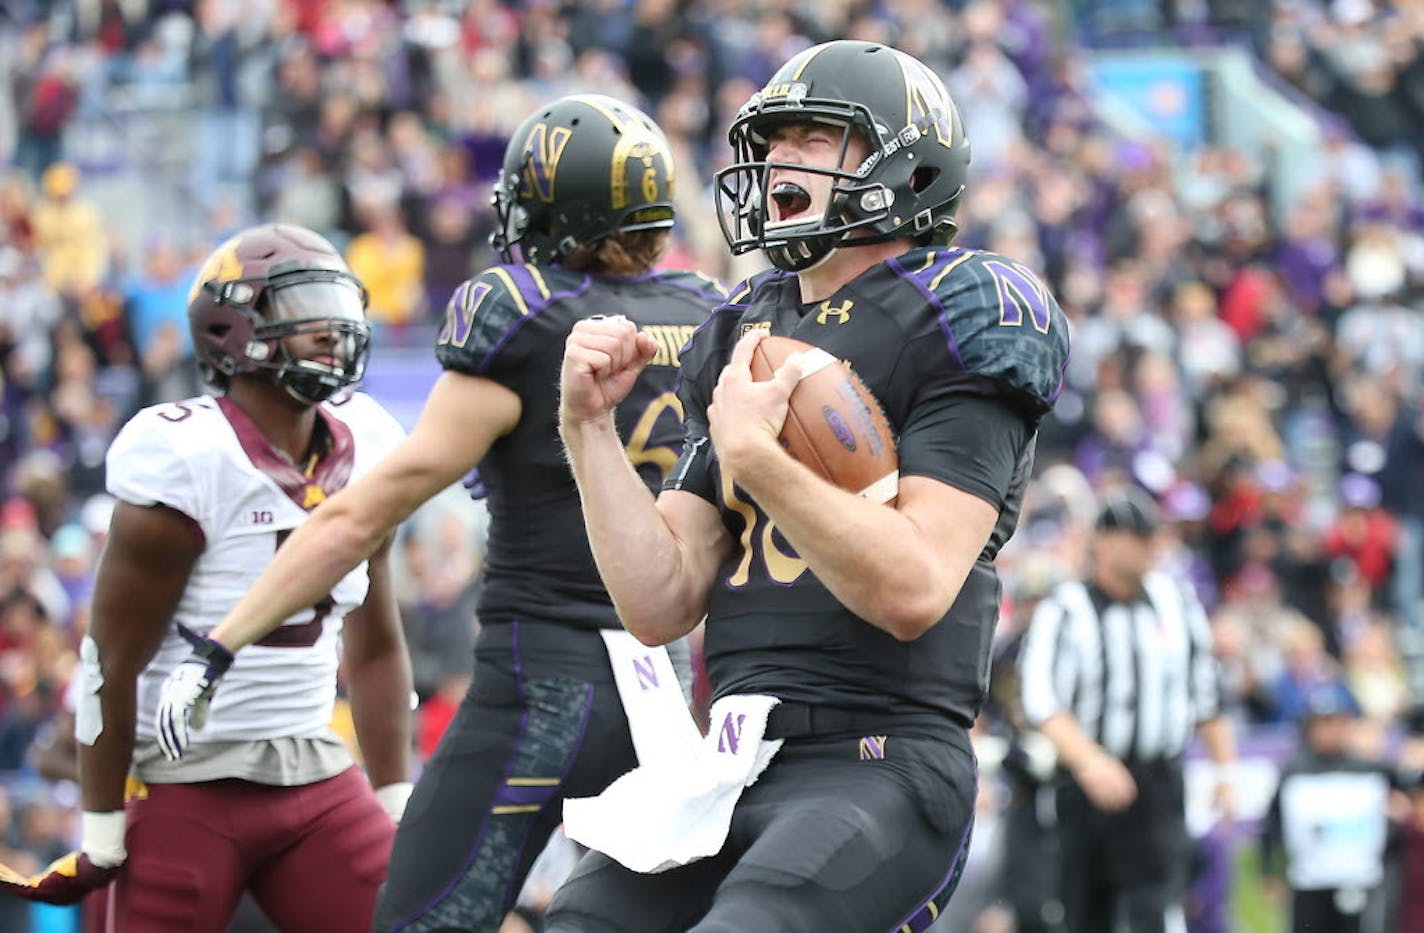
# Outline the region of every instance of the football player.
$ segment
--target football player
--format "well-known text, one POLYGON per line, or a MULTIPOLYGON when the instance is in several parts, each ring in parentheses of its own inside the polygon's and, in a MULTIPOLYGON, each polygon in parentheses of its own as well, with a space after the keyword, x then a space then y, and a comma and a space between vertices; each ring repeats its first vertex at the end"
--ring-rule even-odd
MULTIPOLYGON (((715 698, 710 733, 696 760, 719 769, 751 741, 758 750, 717 847, 662 873, 638 873, 626 864, 654 862, 647 852, 588 855, 553 899, 549 931, 664 930, 733 931, 925 929, 947 901, 964 863, 977 781, 968 733, 984 697, 1000 591, 993 558, 1014 529, 1031 466, 1037 425, 1057 396, 1069 345, 1064 315, 1034 274, 1008 257, 950 247, 970 155, 964 127, 940 79, 917 59, 879 44, 836 40, 796 54, 742 109, 728 133, 738 162, 718 173, 723 230, 734 253, 761 248, 775 267, 736 288, 683 351, 684 452, 656 502, 641 490, 615 442, 608 410, 657 349, 630 321, 581 322, 570 337, 563 369, 560 420, 597 562, 626 627, 649 645, 680 637, 706 615, 705 650, 715 698), (777 441, 802 364, 793 357, 767 382, 750 378, 751 351, 766 334, 792 336, 848 362, 877 396, 898 436, 899 496, 891 507, 837 488, 791 458, 777 441)), ((655 812, 689 814, 699 801, 649 795, 604 824, 637 828, 655 812)))
POLYGON ((361 378, 369 346, 365 290, 330 243, 305 227, 265 224, 242 231, 218 248, 199 270, 189 298, 189 324, 201 371, 215 393, 142 410, 120 430, 107 456, 107 485, 117 502, 95 584, 92 630, 82 641, 76 714, 83 810, 83 848, 28 880, 5 872, 2 888, 33 899, 69 903, 113 879, 108 930, 225 930, 242 893, 248 890, 276 926, 293 932, 367 928, 402 806, 409 793, 409 663, 387 568, 387 541, 284 616, 282 623, 236 662, 204 636, 257 578, 261 569, 315 505, 367 471, 404 436, 401 427, 377 402, 350 389, 361 378), (161 754, 153 720, 169 675, 181 670, 196 644, 207 668, 229 667, 226 691, 213 702, 186 758, 174 763, 161 754), (369 781, 329 726, 336 696, 339 648, 369 781))
MULTIPOLYGON (((580 318, 622 315, 645 330, 657 346, 648 366, 625 389, 615 420, 619 450, 637 466, 642 495, 649 496, 676 461, 682 434, 680 406, 673 391, 682 345, 726 293, 699 274, 653 271, 673 227, 674 168, 662 130, 637 109, 610 97, 586 95, 563 98, 535 110, 512 136, 495 190, 496 246, 507 260, 461 285, 450 301, 435 352, 443 370, 409 439, 371 473, 325 503, 283 547, 276 560, 193 658, 197 669, 205 653, 235 652, 271 631, 279 619, 308 602, 359 561, 416 507, 478 466, 491 511, 473 686, 422 774, 396 838, 389 875, 376 912, 378 930, 496 930, 513 904, 531 865, 560 819, 563 796, 595 794, 636 763, 634 743, 602 632, 622 632, 589 552, 575 487, 556 432, 558 375, 565 337, 580 318)), ((210 666, 201 687, 160 711, 161 729, 174 735, 170 751, 181 755, 186 744, 185 718, 214 687, 221 670, 210 666)))

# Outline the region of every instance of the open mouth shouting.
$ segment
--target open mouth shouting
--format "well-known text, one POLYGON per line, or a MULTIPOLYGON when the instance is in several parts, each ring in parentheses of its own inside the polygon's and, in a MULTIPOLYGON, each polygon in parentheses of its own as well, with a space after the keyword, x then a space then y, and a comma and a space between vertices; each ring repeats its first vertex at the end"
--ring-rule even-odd
POLYGON ((810 193, 796 183, 782 180, 772 186, 770 194, 771 200, 775 206, 773 223, 784 223, 804 220, 809 215, 812 201, 810 193))

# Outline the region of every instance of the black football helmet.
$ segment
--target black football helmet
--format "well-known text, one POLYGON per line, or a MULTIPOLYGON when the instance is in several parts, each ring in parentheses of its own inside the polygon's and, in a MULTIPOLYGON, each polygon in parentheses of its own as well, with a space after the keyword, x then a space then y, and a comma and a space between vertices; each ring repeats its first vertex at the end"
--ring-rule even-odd
POLYGON ((809 48, 792 58, 742 108, 728 133, 736 162, 717 173, 718 213, 723 232, 734 255, 763 248, 774 266, 794 272, 813 267, 838 247, 873 244, 907 236, 922 244, 949 242, 957 231, 954 215, 965 184, 970 148, 957 108, 939 77, 915 57, 877 43, 839 39, 809 48), (841 154, 843 160, 854 131, 867 140, 869 155, 853 171, 825 170, 787 163, 767 163, 768 133, 779 124, 814 123, 844 127, 841 154), (769 176, 778 167, 831 176, 833 191, 822 214, 768 223, 769 176))
POLYGON ((497 226, 489 241, 507 263, 517 261, 512 248, 518 243, 524 262, 557 263, 578 247, 617 232, 670 228, 674 222, 674 164, 663 132, 649 117, 633 106, 605 95, 570 95, 539 108, 524 121, 511 138, 493 196, 497 226))
POLYGON ((367 292, 332 244, 316 232, 295 225, 267 224, 246 229, 219 246, 202 264, 189 295, 189 324, 200 371, 206 382, 225 392, 233 375, 265 373, 305 405, 320 402, 361 380, 370 346, 370 329, 366 318, 367 292), (308 333, 330 333, 337 337, 330 351, 330 362, 292 358, 282 339, 308 333))

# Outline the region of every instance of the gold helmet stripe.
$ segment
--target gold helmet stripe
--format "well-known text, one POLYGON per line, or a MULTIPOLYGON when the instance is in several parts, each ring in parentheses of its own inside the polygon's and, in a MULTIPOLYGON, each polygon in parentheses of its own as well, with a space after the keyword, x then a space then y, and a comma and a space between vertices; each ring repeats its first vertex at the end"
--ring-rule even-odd
POLYGON ((826 44, 822 44, 803 51, 799 56, 802 60, 797 64, 795 57, 787 65, 788 69, 795 62, 796 66, 789 79, 793 81, 798 80, 805 69, 810 63, 826 46, 826 44))

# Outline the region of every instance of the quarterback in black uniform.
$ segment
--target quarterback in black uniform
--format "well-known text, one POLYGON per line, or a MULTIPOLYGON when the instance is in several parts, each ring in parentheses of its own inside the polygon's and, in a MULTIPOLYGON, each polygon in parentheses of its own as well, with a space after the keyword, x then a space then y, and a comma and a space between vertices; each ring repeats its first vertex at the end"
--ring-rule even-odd
POLYGON ((408 440, 365 478, 312 513, 307 534, 294 534, 252 591, 211 635, 233 652, 252 642, 299 606, 316 600, 338 573, 360 561, 418 506, 479 464, 491 515, 473 685, 416 786, 397 833, 387 882, 376 909, 377 930, 496 930, 560 816, 563 796, 594 794, 638 762, 600 629, 620 628, 589 551, 575 487, 557 434, 557 389, 564 339, 579 318, 623 314, 651 335, 657 349, 618 410, 619 443, 648 490, 657 487, 676 462, 682 438, 681 406, 674 391, 680 348, 725 293, 716 282, 692 273, 651 271, 673 226, 673 166, 663 134, 645 114, 613 98, 581 94, 539 108, 517 130, 508 148, 494 200, 499 227, 491 239, 507 260, 456 289, 435 349, 444 371, 408 440))
POLYGON ((916 58, 874 43, 837 40, 798 53, 744 107, 728 133, 739 162, 719 173, 723 229, 734 252, 763 248, 776 268, 736 288, 681 353, 686 435, 681 459, 655 502, 625 464, 609 412, 657 347, 629 321, 582 322, 570 336, 563 369, 560 427, 581 492, 595 558, 627 629, 651 645, 681 636, 707 614, 705 646, 716 701, 774 697, 763 739, 782 743, 764 772, 739 796, 721 850, 658 874, 638 874, 602 852, 590 853, 554 899, 551 931, 921 931, 934 920, 956 883, 968 844, 976 779, 968 731, 984 697, 1001 588, 992 561, 1014 528, 1031 465, 1037 424, 1056 399, 1068 351, 1067 323, 1053 298, 1031 272, 1007 257, 949 247, 970 154, 965 129, 940 80, 916 58), (753 382, 748 364, 756 344, 767 334, 793 336, 848 362, 879 399, 898 438, 900 481, 893 508, 836 488, 790 458, 777 441, 802 364, 788 360, 770 381, 753 382))

